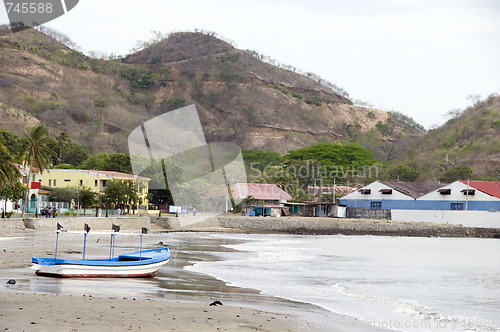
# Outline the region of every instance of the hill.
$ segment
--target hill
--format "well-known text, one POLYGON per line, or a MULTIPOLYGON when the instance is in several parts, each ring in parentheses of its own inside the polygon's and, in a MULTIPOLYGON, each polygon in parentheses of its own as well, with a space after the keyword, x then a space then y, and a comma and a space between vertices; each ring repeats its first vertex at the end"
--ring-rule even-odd
POLYGON ((397 115, 378 110, 355 106, 348 98, 345 92, 309 73, 302 75, 289 68, 280 68, 264 61, 262 56, 252 51, 238 49, 211 34, 199 33, 174 33, 164 39, 126 57, 103 60, 89 57, 34 29, 29 29, 22 32, 0 36, 0 108, 3 120, 0 126, 21 135, 24 128, 38 122, 46 123, 54 136, 65 130, 74 142, 88 146, 92 152, 127 152, 127 137, 130 131, 145 121, 165 112, 190 104, 196 104, 209 141, 230 141, 249 149, 272 150, 282 153, 321 141, 340 141, 355 134, 373 132, 381 141, 394 142, 407 135, 419 135, 418 126, 397 115))
POLYGON ((431 130, 425 135, 418 137, 407 143, 407 147, 400 161, 419 171, 422 179, 438 179, 445 171, 458 166, 465 166, 471 169, 475 178, 489 180, 499 180, 500 173, 500 96, 493 94, 485 100, 462 111, 458 110, 450 113, 451 118, 443 125, 438 128, 431 130))

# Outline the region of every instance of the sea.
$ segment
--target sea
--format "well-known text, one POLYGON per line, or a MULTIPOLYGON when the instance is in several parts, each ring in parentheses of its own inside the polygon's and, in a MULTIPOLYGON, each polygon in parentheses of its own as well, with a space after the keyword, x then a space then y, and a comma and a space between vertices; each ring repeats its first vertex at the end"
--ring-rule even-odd
MULTIPOLYGON (((213 233, 186 233, 147 234, 144 238, 144 249, 167 245, 171 251, 171 261, 161 269, 156 278, 142 279, 109 279, 47 278, 34 276, 27 262, 26 267, 7 271, 17 282, 15 291, 136 298, 148 298, 171 301, 211 301, 215 299, 262 308, 270 304, 291 312, 301 312, 304 319, 297 321, 297 331, 316 329, 338 331, 338 321, 356 322, 374 331, 500 331, 500 240, 467 238, 428 238, 331 235, 327 236, 213 233), (324 316, 324 320, 308 320, 308 314, 316 318, 324 316)), ((11 248, 36 248, 36 241, 51 235, 30 234, 19 237, 3 237, 1 243, 8 253, 11 248)), ((58 257, 78 258, 79 235, 64 234, 60 236, 58 257)), ((116 239, 115 254, 138 249, 139 237, 119 234, 116 239)), ((109 254, 107 237, 89 233, 87 248, 94 253, 109 254)), ((353 325, 343 325, 345 331, 360 330, 353 325)))
POLYGON ((238 240, 243 242, 222 246, 234 250, 212 253, 219 258, 215 261, 200 261, 184 268, 189 270, 210 275, 232 286, 256 289, 267 295, 315 305, 333 313, 350 316, 376 327, 397 331, 500 331, 500 239, 448 238, 421 238, 365 236, 339 236, 246 235, 216 234, 211 236, 222 240, 238 240))

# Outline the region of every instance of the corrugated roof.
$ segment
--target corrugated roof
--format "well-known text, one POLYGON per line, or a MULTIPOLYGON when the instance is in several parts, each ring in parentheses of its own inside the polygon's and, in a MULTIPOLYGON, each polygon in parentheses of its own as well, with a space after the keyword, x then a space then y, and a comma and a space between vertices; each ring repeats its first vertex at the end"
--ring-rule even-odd
POLYGON ((411 197, 415 199, 420 197, 430 192, 440 188, 448 184, 443 183, 435 182, 416 182, 394 181, 378 181, 381 183, 388 186, 401 193, 411 197))
POLYGON ((238 183, 232 186, 231 185, 232 196, 238 198, 243 199, 249 196, 253 197, 260 200, 290 200, 292 199, 291 195, 290 195, 274 184, 247 183, 238 183))
MULTIPOLYGON (((500 198, 500 181, 469 181, 469 186, 478 190, 485 193, 495 197, 500 198)), ((460 180, 460 182, 466 185, 467 185, 467 180, 460 180)))

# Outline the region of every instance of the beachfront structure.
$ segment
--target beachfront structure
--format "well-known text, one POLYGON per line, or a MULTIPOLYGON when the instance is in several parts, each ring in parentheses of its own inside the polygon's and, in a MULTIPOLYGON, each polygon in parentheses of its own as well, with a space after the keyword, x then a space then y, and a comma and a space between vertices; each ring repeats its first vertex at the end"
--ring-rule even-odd
POLYGON ((264 216, 279 217, 285 215, 289 215, 288 209, 283 206, 287 201, 293 198, 286 192, 274 184, 250 183, 238 183, 231 187, 232 196, 241 200, 251 198, 244 207, 244 211, 246 215, 257 216, 264 216))
POLYGON ((148 200, 149 178, 112 171, 86 170, 69 169, 46 169, 40 177, 41 185, 47 188, 64 188, 68 187, 77 188, 87 188, 98 194, 104 192, 108 182, 112 180, 132 180, 138 187, 139 204, 144 206, 141 207, 147 210, 148 200))
POLYGON ((292 199, 292 196, 274 184, 252 183, 238 183, 231 187, 232 195, 234 198, 245 199, 249 197, 253 198, 254 203, 262 204, 275 205, 279 205, 287 202, 287 201, 292 199))
MULTIPOLYGON (((35 213, 38 203, 40 192, 39 194, 40 186, 40 170, 32 166, 31 171, 31 177, 32 178, 28 179, 29 173, 29 167, 26 165, 21 165, 16 163, 12 163, 17 169, 21 173, 19 178, 23 186, 24 187, 29 186, 27 212, 30 213, 35 213)), ((16 211, 20 212, 22 205, 22 200, 15 202, 8 200, 0 200, 0 208, 4 209, 6 213, 7 212, 16 211)))
POLYGON ((441 187, 426 194, 419 198, 418 207, 421 210, 456 210, 479 211, 500 211, 500 181, 476 181, 460 180, 441 187))
POLYGON ((500 182, 484 181, 472 181, 462 180, 447 184, 432 182, 376 181, 352 193, 345 196, 340 199, 340 204, 344 204, 351 208, 353 207, 369 209, 400 210, 459 210, 482 211, 500 211, 500 182))
POLYGON ((339 199, 339 203, 348 207, 371 209, 402 209, 407 210, 418 209, 417 199, 434 190, 441 188, 444 184, 437 182, 415 182, 393 181, 382 181, 378 180, 347 195, 339 199))

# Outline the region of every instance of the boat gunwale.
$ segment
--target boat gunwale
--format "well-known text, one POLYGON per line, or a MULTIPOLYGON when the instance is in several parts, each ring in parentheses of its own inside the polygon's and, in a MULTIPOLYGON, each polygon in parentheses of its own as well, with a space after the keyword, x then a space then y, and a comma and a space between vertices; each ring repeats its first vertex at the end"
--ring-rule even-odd
POLYGON ((165 248, 151 249, 140 252, 139 251, 135 252, 126 253, 114 258, 109 259, 73 259, 38 257, 32 257, 32 263, 43 266, 54 265, 72 265, 113 267, 146 265, 153 264, 167 260, 170 258, 170 252, 168 248, 164 247, 165 248), (157 251, 159 255, 147 255, 157 251))

